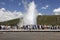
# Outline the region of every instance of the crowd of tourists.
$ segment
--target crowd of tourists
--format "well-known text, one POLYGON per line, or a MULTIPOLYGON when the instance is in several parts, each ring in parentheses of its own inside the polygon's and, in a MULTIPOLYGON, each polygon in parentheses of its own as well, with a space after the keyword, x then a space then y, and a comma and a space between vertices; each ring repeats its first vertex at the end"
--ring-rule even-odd
POLYGON ((0 25, 0 30, 5 30, 14 29, 18 29, 18 26, 14 25, 16 26, 12 26, 4 25, 0 25))
POLYGON ((56 25, 57 26, 53 25, 22 25, 24 26, 20 28, 25 29, 31 29, 29 30, 34 29, 44 29, 42 30, 47 29, 60 29, 60 26, 56 25))
POLYGON ((52 29, 50 30, 55 29, 60 29, 60 26, 58 25, 29 25, 17 26, 19 25, 15 26, 10 26, 4 25, 0 25, 0 30, 4 30, 15 29, 30 29, 28 30, 35 29, 40 29, 38 30, 43 29, 41 30, 48 29, 52 29))

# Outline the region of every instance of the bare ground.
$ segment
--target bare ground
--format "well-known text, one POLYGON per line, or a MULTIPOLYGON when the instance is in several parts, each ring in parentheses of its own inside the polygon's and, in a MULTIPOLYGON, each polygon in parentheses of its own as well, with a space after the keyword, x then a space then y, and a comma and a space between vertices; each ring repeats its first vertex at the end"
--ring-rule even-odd
POLYGON ((0 40, 60 40, 60 32, 0 32, 0 40))

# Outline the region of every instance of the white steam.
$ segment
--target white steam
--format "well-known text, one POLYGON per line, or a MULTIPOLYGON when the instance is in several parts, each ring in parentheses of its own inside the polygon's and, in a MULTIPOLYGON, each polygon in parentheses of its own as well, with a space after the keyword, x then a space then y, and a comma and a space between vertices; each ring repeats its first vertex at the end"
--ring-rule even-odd
POLYGON ((27 11, 24 16, 23 20, 23 24, 26 25, 36 24, 37 13, 36 6, 33 0, 31 3, 29 3, 27 11))

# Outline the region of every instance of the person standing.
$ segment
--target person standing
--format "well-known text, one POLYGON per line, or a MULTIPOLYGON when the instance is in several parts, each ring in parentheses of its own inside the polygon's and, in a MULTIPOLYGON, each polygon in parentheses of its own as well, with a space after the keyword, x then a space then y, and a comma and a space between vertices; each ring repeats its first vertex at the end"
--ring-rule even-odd
POLYGON ((0 29, 1 31, 1 27, 0 25, 0 29))

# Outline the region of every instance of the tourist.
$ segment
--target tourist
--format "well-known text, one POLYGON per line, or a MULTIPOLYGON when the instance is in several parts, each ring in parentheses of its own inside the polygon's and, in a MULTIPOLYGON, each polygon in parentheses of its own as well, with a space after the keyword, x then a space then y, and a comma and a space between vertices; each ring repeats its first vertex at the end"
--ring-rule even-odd
POLYGON ((29 25, 26 25, 26 29, 30 28, 29 27, 29 25))
POLYGON ((44 31, 44 26, 42 25, 41 26, 41 27, 44 31))
POLYGON ((16 26, 17 30, 19 27, 17 24, 16 26))
POLYGON ((37 25, 37 28, 40 29, 40 27, 41 26, 37 25))
POLYGON ((11 27, 12 26, 7 26, 7 29, 10 29, 11 27))
POLYGON ((0 31, 2 29, 0 25, 0 31))
POLYGON ((1 25, 3 31, 4 29, 5 31, 5 25, 1 25))
POLYGON ((26 29, 26 27, 27 26, 23 25, 23 29, 26 29))

